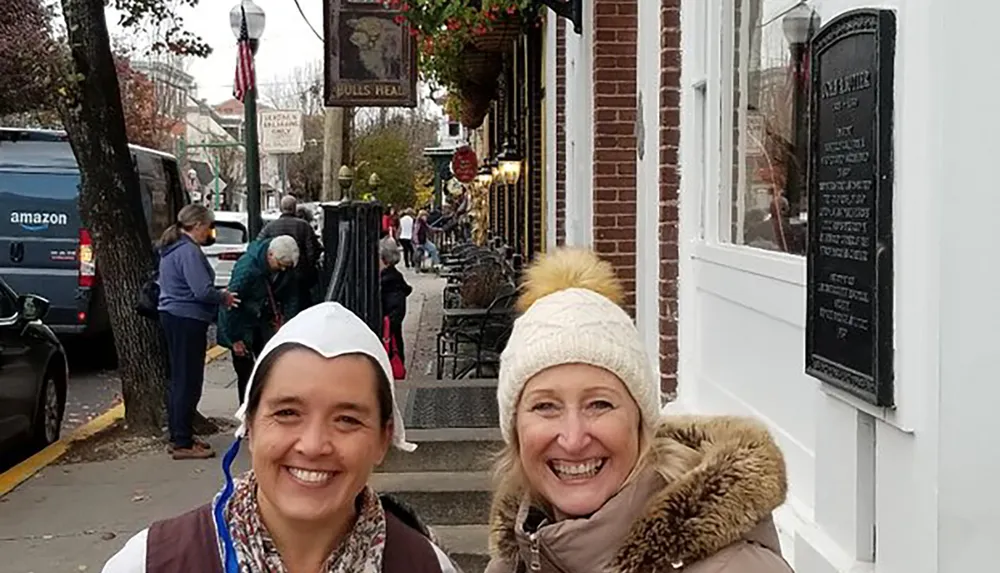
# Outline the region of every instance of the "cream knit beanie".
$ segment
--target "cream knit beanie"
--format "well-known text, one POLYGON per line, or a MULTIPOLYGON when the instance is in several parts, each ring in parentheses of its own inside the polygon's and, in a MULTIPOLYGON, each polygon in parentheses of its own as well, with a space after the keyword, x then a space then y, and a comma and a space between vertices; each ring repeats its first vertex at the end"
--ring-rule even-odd
POLYGON ((610 265, 588 250, 560 249, 542 258, 526 272, 523 291, 517 303, 522 314, 515 322, 510 339, 501 357, 498 387, 499 422, 504 440, 511 443, 515 411, 525 385, 534 376, 545 369, 564 364, 581 363, 607 369, 621 380, 639 407, 643 424, 651 427, 660 415, 660 390, 651 365, 633 321, 620 305, 624 298, 623 290, 610 265))

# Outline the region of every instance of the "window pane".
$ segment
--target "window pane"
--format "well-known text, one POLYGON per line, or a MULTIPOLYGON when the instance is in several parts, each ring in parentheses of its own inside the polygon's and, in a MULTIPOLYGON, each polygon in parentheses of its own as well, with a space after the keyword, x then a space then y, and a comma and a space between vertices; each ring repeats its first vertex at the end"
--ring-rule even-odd
POLYGON ((800 254, 805 254, 807 207, 808 203, 805 191, 805 169, 806 121, 807 57, 804 46, 791 46, 784 35, 781 16, 762 17, 762 0, 735 0, 732 89, 732 170, 731 241, 751 247, 800 254))
POLYGON ((216 221, 215 225, 216 233, 216 244, 242 244, 247 242, 247 230, 242 224, 238 223, 216 221))

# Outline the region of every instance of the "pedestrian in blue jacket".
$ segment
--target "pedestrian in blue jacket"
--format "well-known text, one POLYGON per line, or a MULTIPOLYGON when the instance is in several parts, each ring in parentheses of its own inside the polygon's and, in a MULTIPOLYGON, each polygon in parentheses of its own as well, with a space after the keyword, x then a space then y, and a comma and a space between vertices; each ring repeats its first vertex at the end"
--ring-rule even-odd
POLYGON ((167 406, 172 458, 177 459, 201 459, 213 457, 215 453, 208 444, 194 437, 193 422, 202 393, 204 377, 204 362, 207 344, 207 328, 214 321, 220 305, 229 308, 239 304, 239 299, 228 291, 216 289, 214 272, 200 247, 211 243, 214 213, 202 205, 190 204, 181 209, 174 224, 167 228, 160 240, 159 278, 160 290, 158 309, 168 348, 170 372, 170 382, 167 406))

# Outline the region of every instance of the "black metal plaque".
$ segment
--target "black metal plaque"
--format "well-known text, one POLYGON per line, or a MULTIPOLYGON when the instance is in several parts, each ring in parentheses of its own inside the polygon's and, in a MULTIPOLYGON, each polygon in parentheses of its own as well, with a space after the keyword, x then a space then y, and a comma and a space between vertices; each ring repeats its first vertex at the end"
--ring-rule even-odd
POLYGON ((416 42, 409 28, 404 25, 400 10, 387 8, 381 0, 324 0, 325 70, 324 92, 326 105, 332 107, 415 107, 417 103, 417 61, 416 42))
POLYGON ((893 375, 893 139, 893 74, 896 28, 892 10, 863 9, 844 13, 823 27, 812 41, 811 70, 809 172, 809 237, 807 267, 806 373, 879 407, 894 406, 893 375))

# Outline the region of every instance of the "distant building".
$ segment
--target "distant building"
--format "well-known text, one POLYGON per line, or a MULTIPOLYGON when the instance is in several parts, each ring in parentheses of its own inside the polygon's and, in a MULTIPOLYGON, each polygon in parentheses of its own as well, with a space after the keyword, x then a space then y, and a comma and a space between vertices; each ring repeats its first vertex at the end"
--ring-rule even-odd
POLYGON ((185 135, 185 123, 188 100, 197 96, 197 85, 193 76, 183 70, 183 58, 171 57, 166 60, 138 60, 131 62, 133 69, 144 75, 152 82, 158 114, 165 119, 168 126, 170 143, 166 146, 168 151, 175 151, 185 135))
POLYGON ((451 118, 445 113, 439 120, 438 141, 438 147, 447 148, 456 148, 467 142, 468 133, 465 127, 460 124, 458 120, 451 118))
POLYGON ((197 98, 197 85, 193 76, 184 71, 181 66, 183 60, 177 57, 174 62, 140 60, 132 62, 132 67, 137 71, 147 76, 153 83, 159 112, 163 115, 175 119, 183 119, 187 106, 188 98, 197 98))

